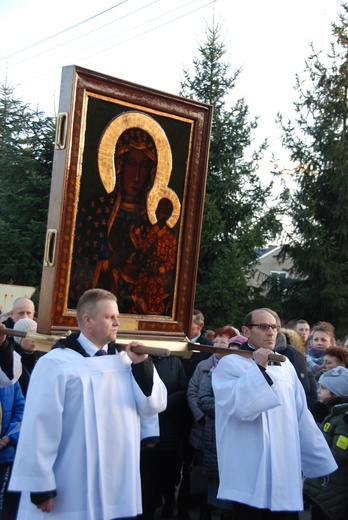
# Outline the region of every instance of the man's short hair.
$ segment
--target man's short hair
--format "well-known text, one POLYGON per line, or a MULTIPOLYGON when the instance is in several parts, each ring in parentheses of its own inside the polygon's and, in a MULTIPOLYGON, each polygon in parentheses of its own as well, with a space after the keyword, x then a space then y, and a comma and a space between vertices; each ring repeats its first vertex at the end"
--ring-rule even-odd
POLYGON ((87 312, 92 315, 95 313, 96 307, 99 302, 103 300, 111 300, 117 303, 117 299, 115 295, 109 291, 102 289, 96 288, 94 289, 90 289, 84 292, 80 298, 77 305, 76 312, 76 316, 78 324, 80 325, 82 321, 83 315, 87 312))
POLYGON ((306 320, 302 319, 298 319, 300 320, 295 321, 294 326, 295 327, 300 324, 307 324, 309 327, 309 323, 306 320))
POLYGON ((243 322, 243 326, 250 328, 250 324, 251 326, 253 322, 253 315, 256 313, 263 312, 267 312, 272 315, 275 319, 277 321, 276 317, 275 316, 276 313, 270 309, 266 308, 258 308, 260 309, 256 309, 248 313, 245 317, 243 322))
POLYGON ((196 309, 194 309, 193 312, 193 322, 198 325, 204 325, 204 316, 202 312, 196 309))
POLYGON ((312 327, 311 331, 312 337, 315 332, 323 332, 327 334, 334 340, 334 333, 332 327, 328 326, 330 325, 320 324, 318 324, 313 327, 312 327))

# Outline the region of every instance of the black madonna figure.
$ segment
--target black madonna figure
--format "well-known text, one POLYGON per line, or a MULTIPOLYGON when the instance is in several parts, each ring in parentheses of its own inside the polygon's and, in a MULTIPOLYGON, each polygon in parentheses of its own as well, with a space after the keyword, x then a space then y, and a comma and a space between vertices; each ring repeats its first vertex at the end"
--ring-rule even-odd
POLYGON ((152 227, 149 221, 146 208, 146 198, 153 185, 157 163, 157 153, 155 143, 148 133, 139 128, 129 128, 121 134, 116 144, 115 157, 116 184, 114 190, 109 194, 105 194, 93 198, 79 210, 77 217, 73 266, 72 287, 70 294, 72 302, 89 287, 105 288, 117 295, 120 313, 142 313, 142 309, 135 296, 135 288, 141 268, 144 264, 144 248, 140 248, 136 245, 145 240, 152 227))
MULTIPOLYGON (((172 168, 172 155, 170 143, 161 125, 147 114, 135 111, 119 114, 106 126, 100 140, 97 153, 99 176, 105 192, 81 203, 77 213, 69 291, 68 308, 76 308, 79 297, 84 291, 92 287, 103 288, 117 294, 119 310, 123 314, 160 315, 170 316, 173 308, 178 243, 176 233, 173 229, 179 220, 181 211, 181 203, 175 191, 169 187, 172 168)), ((82 179, 87 187, 89 177, 83 178, 82 179)))

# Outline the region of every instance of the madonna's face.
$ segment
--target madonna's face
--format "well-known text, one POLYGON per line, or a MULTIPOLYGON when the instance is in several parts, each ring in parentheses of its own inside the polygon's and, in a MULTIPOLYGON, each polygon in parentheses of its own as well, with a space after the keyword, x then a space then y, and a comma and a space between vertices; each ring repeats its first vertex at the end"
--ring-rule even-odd
POLYGON ((154 166, 153 162, 147 157, 143 151, 134 149, 132 149, 124 154, 123 163, 123 169, 121 175, 121 185, 122 199, 126 202, 135 202, 141 198, 151 179, 151 172, 154 166))

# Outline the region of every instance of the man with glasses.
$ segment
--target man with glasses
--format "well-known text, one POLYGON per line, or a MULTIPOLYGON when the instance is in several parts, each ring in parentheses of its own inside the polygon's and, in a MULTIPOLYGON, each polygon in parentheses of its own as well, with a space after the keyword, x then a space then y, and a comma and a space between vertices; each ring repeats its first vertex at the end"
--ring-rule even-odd
POLYGON ((326 475, 336 470, 337 466, 324 438, 307 406, 305 392, 289 359, 282 363, 270 364, 268 357, 274 349, 279 327, 274 316, 264 309, 258 309, 246 315, 242 329, 247 341, 240 348, 253 352, 251 359, 236 355, 223 356, 212 375, 212 382, 215 398, 216 424, 216 436, 220 482, 218 498, 232 500, 240 520, 294 520, 299 518, 299 511, 303 510, 302 473, 309 477, 326 475))

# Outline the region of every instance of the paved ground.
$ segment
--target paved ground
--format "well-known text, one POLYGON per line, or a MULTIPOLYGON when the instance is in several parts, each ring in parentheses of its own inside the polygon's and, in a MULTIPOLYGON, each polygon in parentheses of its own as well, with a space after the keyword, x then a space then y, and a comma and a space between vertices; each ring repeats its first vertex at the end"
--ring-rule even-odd
MULTIPOLYGON (((190 514, 191 520, 199 520, 200 518, 200 510, 198 506, 196 507, 192 507, 189 512, 190 514)), ((220 510, 216 509, 218 510, 213 510, 212 513, 211 520, 219 520, 221 519, 221 515, 220 510)), ((310 513, 307 511, 305 511, 300 513, 300 520, 310 520, 310 513)), ((155 520, 163 520, 161 516, 161 508, 157 508, 155 516, 155 520)), ((174 520, 178 520, 178 516, 177 511, 175 508, 174 513, 172 519, 174 520)))

